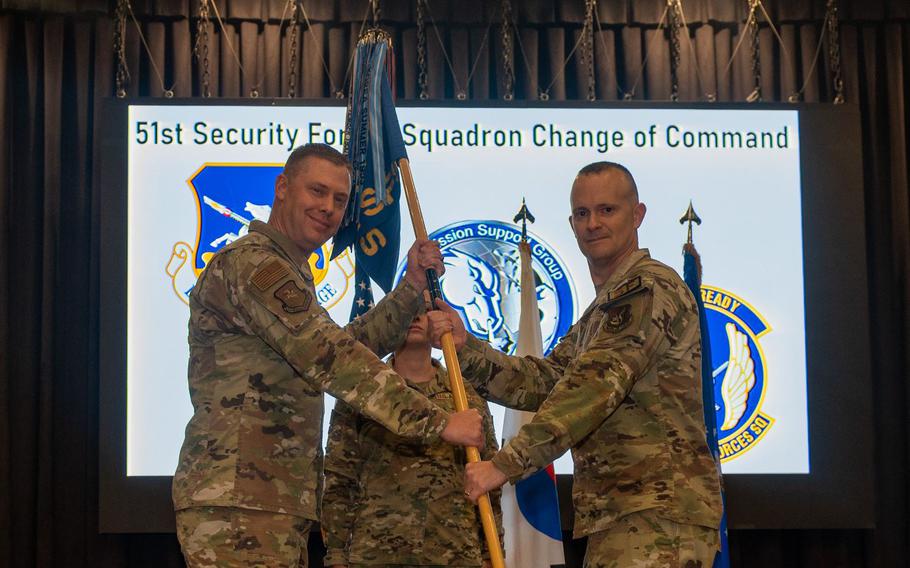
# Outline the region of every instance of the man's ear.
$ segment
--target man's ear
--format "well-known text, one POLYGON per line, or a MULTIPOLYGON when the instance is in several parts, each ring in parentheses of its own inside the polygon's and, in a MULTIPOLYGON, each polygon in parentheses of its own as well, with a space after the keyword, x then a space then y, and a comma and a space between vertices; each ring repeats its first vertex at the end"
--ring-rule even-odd
POLYGON ((275 201, 282 201, 286 198, 288 187, 288 181, 287 177, 283 172, 276 178, 275 185, 275 201))
POLYGON ((647 209, 645 203, 639 202, 635 207, 633 211, 633 217, 634 225, 635 229, 638 229, 642 223, 645 217, 647 209))

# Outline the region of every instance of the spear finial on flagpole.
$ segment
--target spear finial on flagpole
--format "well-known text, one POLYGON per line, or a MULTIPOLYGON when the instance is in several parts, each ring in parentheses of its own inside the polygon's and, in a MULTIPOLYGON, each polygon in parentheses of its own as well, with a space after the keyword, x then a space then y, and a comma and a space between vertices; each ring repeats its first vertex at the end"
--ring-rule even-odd
POLYGON ((694 210, 691 199, 687 210, 679 220, 680 224, 688 223, 688 227, 687 244, 693 244, 693 230, 692 223, 699 225, 703 222, 694 210))
POLYGON ((517 215, 513 218, 513 222, 518 223, 520 220, 522 228, 522 241, 527 241, 527 222, 534 223, 535 219, 529 210, 526 204, 524 196, 522 199, 522 205, 517 215))

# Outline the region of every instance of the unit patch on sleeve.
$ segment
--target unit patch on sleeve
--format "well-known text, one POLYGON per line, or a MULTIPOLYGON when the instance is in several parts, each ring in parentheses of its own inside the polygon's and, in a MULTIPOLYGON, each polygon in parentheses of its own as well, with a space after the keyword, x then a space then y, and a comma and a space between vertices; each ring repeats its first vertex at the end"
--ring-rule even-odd
POLYGON ((621 304, 623 305, 610 306, 606 308, 606 314, 603 321, 606 329, 612 332, 618 332, 626 328, 632 322, 632 312, 630 304, 621 304))
POLYGON ((310 293, 298 287, 294 280, 289 280, 275 291, 274 296, 282 302, 283 308, 287 313, 298 313, 308 311, 312 300, 310 293))

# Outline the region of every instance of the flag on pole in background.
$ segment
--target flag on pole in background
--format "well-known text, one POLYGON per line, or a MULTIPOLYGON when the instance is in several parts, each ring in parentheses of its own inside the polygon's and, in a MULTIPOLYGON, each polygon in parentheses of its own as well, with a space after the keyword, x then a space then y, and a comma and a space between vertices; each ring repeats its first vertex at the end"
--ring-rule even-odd
MULTIPOLYGON (((506 558, 510 566, 525 568, 547 568, 565 565, 555 474, 551 463, 548 467, 513 485, 507 484, 503 487, 501 504, 504 524, 506 558)), ((516 355, 521 356, 529 355, 543 357, 543 352, 535 277, 531 265, 531 251, 526 241, 522 241, 519 246, 521 257, 521 307, 516 355)), ((503 443, 515 436, 523 424, 530 422, 534 413, 506 409, 503 431, 503 443)))
MULTIPOLYGON (((717 423, 715 408, 714 381, 711 369, 711 352, 706 315, 700 292, 701 284, 701 264, 699 255, 691 241, 691 227, 690 229, 690 241, 684 245, 684 280, 695 298, 698 307, 701 332, 702 356, 702 386, 704 410, 704 415, 708 445, 711 450, 720 475, 720 458, 718 442, 717 423)), ((714 568, 730 568, 730 559, 727 534, 727 520, 725 508, 725 499, 721 485, 722 501, 724 508, 720 528, 721 548, 714 560, 714 568)))
POLYGON ((379 29, 370 29, 360 38, 356 51, 345 130, 345 153, 353 166, 351 198, 342 224, 334 240, 332 259, 352 245, 355 250, 355 294, 351 312, 352 320, 374 305, 370 280, 375 281, 386 293, 391 290, 398 261, 401 222, 399 202, 401 187, 397 161, 407 156, 394 104, 391 81, 395 73, 389 34, 379 29))

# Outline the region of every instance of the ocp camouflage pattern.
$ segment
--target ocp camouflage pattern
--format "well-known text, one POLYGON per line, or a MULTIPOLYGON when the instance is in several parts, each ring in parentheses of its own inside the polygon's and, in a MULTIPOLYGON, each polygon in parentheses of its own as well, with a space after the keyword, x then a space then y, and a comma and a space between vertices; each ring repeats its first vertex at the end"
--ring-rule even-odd
POLYGON ((312 521, 290 515, 232 507, 195 507, 176 511, 176 531, 188 568, 216 567, 221 568, 301 568, 307 565, 307 542, 312 521))
POLYGON ((679 523, 718 528, 721 514, 719 473, 706 442, 701 386, 701 354, 699 320, 695 300, 676 272, 651 258, 645 248, 632 253, 601 288, 592 304, 547 358, 510 358, 471 336, 459 353, 464 375, 485 399, 538 413, 492 460, 513 482, 544 466, 571 447, 575 466, 573 492, 576 538, 604 530, 624 514, 653 508, 660 516, 679 523))
POLYGON ((188 424, 173 483, 173 499, 176 510, 201 506, 232 506, 278 512, 316 520, 322 473, 323 390, 348 403, 399 435, 427 441, 437 441, 449 414, 416 392, 378 358, 398 346, 422 302, 416 289, 405 281, 372 310, 342 330, 317 303, 307 257, 294 243, 265 223, 253 222, 248 235, 225 247, 212 258, 190 295, 189 346, 189 386, 194 412, 188 424))
MULTIPOLYGON (((481 566, 483 557, 488 557, 477 508, 463 494, 463 481, 466 458, 465 449, 440 442, 427 445, 400 437, 354 411, 349 405, 338 403, 332 413, 325 467, 326 482, 321 520, 327 551, 324 564, 384 566, 414 565, 427 566, 481 566)), ((445 369, 434 361, 437 372, 429 382, 408 384, 444 409, 454 412, 455 406, 445 369)), ((470 386, 466 385, 469 406, 482 413, 486 440, 480 455, 485 459, 492 457, 498 447, 488 406, 470 386)), ((490 494, 502 541, 500 490, 490 494)))
POLYGON ((624 515, 607 530, 598 532, 589 536, 587 542, 584 568, 713 568, 715 556, 719 546, 719 534, 717 530, 697 525, 675 523, 659 516, 654 509, 624 515))

